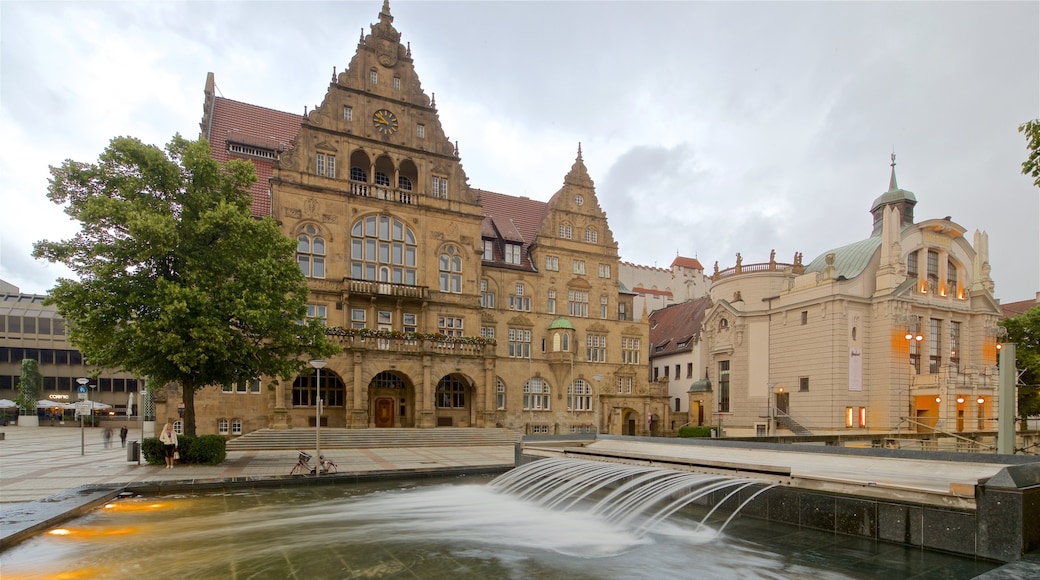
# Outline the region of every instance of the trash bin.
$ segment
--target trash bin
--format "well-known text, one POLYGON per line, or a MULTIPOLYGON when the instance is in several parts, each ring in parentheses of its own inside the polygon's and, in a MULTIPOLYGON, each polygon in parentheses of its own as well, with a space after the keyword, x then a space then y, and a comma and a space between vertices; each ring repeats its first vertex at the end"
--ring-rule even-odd
POLYGON ((140 442, 136 440, 131 440, 127 447, 127 462, 136 461, 140 462, 140 442))

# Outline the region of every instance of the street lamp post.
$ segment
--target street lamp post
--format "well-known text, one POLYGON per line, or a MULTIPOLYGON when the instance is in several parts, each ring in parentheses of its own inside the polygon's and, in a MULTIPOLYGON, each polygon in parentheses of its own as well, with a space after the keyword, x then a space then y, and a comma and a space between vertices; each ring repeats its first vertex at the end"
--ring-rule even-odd
POLYGON ((138 464, 140 467, 141 461, 141 457, 143 445, 143 441, 145 432, 145 423, 144 419, 145 415, 145 398, 147 394, 146 389, 142 388, 140 391, 140 396, 138 408, 139 417, 141 428, 141 432, 138 450, 137 451, 137 456, 138 464))
POLYGON ((316 438, 316 456, 317 466, 315 469, 315 474, 320 476, 322 469, 322 465, 320 447, 320 419, 322 407, 320 376, 320 370, 327 365, 327 361, 321 359, 309 360, 309 365, 316 369, 316 399, 315 403, 316 409, 316 422, 315 426, 316 438))
MULTIPOLYGON (((83 415, 80 411, 79 415, 80 419, 81 433, 81 456, 85 455, 85 445, 84 422, 83 415)), ((86 386, 89 382, 89 378, 79 378, 75 380, 82 388, 86 386)))

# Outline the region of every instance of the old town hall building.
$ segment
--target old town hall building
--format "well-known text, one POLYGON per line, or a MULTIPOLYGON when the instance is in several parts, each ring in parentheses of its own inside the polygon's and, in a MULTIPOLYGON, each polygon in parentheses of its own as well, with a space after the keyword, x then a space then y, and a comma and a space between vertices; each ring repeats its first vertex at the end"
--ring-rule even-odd
MULTIPOLYGON (((202 129, 216 159, 250 158, 258 170, 253 193, 253 214, 274 217, 286 235, 298 241, 296 258, 310 285, 308 318, 323 322, 344 351, 330 358, 320 373, 303 373, 290 383, 263 376, 250 383, 205 389, 195 396, 198 432, 237 434, 263 428, 304 428, 314 426, 318 376, 323 403, 322 426, 345 428, 392 427, 504 427, 528 433, 660 433, 669 413, 667 393, 647 381, 648 326, 618 280, 619 252, 578 145, 576 159, 558 191, 546 202, 480 190, 469 185, 458 151, 440 124, 436 104, 423 89, 385 1, 377 22, 361 39, 348 68, 334 76, 321 105, 301 116, 217 97, 212 73, 207 79, 202 129)), ((176 417, 179 395, 168 390, 157 415, 176 417)))

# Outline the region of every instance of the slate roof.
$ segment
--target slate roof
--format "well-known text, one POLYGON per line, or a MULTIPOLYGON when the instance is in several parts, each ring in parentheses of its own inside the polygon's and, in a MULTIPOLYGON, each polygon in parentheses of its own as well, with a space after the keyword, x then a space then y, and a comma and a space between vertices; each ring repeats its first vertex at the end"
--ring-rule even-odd
POLYGON ((501 243, 496 243, 493 261, 483 263, 508 268, 518 268, 531 271, 536 270, 530 259, 529 250, 536 237, 539 228, 548 210, 548 203, 523 197, 518 197, 477 189, 477 193, 483 209, 482 237, 522 244, 521 265, 506 264, 503 259, 501 243))
POLYGON ((301 126, 304 116, 279 111, 215 96, 209 128, 202 128, 210 141, 212 157, 223 163, 233 158, 251 159, 256 169, 257 179, 252 188, 252 212, 254 216, 267 216, 271 214, 270 181, 273 174, 273 160, 260 157, 230 153, 227 144, 232 143, 273 151, 276 155, 289 149, 301 126))
POLYGON ((651 358, 672 354, 691 351, 694 343, 693 339, 699 336, 704 318, 711 303, 710 297, 706 296, 695 300, 675 304, 653 312, 649 315, 651 351, 651 358))

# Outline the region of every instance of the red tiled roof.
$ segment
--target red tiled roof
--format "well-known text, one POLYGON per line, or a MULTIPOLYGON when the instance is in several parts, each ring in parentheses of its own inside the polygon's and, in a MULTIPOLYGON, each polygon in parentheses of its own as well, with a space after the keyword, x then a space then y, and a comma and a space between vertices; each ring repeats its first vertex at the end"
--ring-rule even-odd
POLYGON ((1027 300, 1014 302, 1000 305, 1004 317, 1007 318, 1019 315, 1024 313, 1040 304, 1040 300, 1035 299, 1031 300, 1027 300))
POLYGON ((211 144, 211 153, 213 158, 223 163, 232 158, 249 158, 256 168, 257 180, 251 191, 253 200, 252 209, 253 216, 266 216, 271 214, 271 205, 269 193, 269 182, 273 174, 273 161, 265 159, 231 154, 228 150, 228 142, 252 146, 281 152, 288 149, 299 130, 303 119, 302 115, 288 113, 235 101, 215 96, 210 127, 206 128, 211 144))
POLYGON ((672 291, 666 290, 651 289, 640 287, 636 287, 632 289, 632 292, 639 294, 646 294, 658 296, 673 296, 672 291))
POLYGON ((673 267, 678 266, 703 271, 703 267, 697 258, 690 258, 678 256, 673 261, 671 265, 673 267))
POLYGON ((649 317, 651 352, 651 358, 681 352, 689 351, 693 345, 692 339, 699 335, 706 312, 710 305, 711 301, 709 297, 703 297, 698 299, 677 304, 652 312, 649 317), (657 346, 663 345, 662 350, 658 351, 657 346))
MULTIPOLYGON (((485 217, 482 227, 482 234, 491 238, 490 234, 511 242, 522 242, 522 268, 533 269, 528 251, 546 214, 548 207, 548 203, 523 197, 518 197, 477 189, 485 217), (497 234, 493 233, 497 228, 497 234)), ((504 265, 496 251, 495 265, 504 265)))

